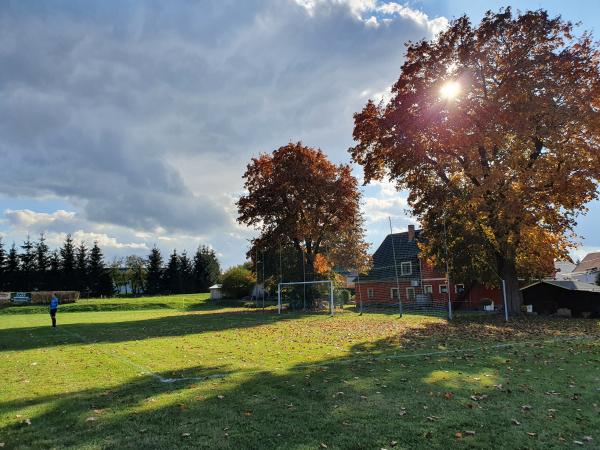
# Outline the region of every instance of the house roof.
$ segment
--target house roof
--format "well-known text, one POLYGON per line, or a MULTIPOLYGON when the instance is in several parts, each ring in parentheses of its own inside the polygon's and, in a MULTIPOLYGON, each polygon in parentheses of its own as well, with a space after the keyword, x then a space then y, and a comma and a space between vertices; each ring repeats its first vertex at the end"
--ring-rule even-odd
POLYGON ((411 279, 419 275, 419 266, 418 261, 419 249, 417 243, 422 230, 415 230, 415 238, 409 241, 408 232, 388 234, 373 255, 373 265, 371 269, 364 279, 379 280, 393 279, 397 276, 395 268, 398 268, 398 277, 404 279, 411 279), (400 268, 402 262, 412 262, 411 274, 402 276, 400 268))
POLYGON ((600 252, 594 252, 586 255, 581 261, 575 268, 572 272, 585 272, 597 270, 600 270, 600 252))
POLYGON ((555 264, 555 268, 557 272, 558 273, 565 274, 570 273, 575 269, 576 265, 570 261, 566 261, 562 260, 564 261, 556 261, 555 264))
POLYGON ((571 280, 542 280, 523 287, 522 286, 521 290, 525 290, 539 284, 548 284, 556 286, 563 289, 574 291, 578 291, 595 292, 600 293, 600 286, 592 284, 579 281, 571 280))

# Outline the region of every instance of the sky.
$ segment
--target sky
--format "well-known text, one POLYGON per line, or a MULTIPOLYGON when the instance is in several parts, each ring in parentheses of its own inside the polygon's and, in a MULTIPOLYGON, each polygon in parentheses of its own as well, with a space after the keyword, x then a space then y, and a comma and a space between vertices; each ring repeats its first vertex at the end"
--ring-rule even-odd
MULTIPOLYGON (((406 3, 377 0, 172 0, 34 1, 6 0, 0 3, 0 233, 5 244, 20 243, 28 233, 34 238, 45 231, 50 247, 58 247, 69 232, 77 242, 99 243, 108 259, 131 254, 146 255, 155 244, 166 254, 173 250, 193 252, 200 244, 214 248, 225 268, 243 262, 249 241, 257 232, 236 223, 235 201, 243 191, 242 174, 251 158, 294 141, 321 148, 335 163, 350 163, 348 148, 352 146, 353 113, 359 111, 369 98, 382 99, 398 77, 407 41, 431 38, 452 20, 466 13, 476 23, 486 10, 513 4, 516 10, 545 8, 593 31, 600 40, 600 3, 594 0, 494 2, 415 0, 406 3)), ((397 192, 390 183, 381 182, 362 187, 367 239, 376 248, 389 231, 388 216, 397 232, 414 222, 407 208, 405 192, 397 192)), ((600 249, 600 202, 593 202, 576 228, 581 244, 573 256, 600 249)), ((354 174, 361 179, 361 168, 354 166, 354 174)))

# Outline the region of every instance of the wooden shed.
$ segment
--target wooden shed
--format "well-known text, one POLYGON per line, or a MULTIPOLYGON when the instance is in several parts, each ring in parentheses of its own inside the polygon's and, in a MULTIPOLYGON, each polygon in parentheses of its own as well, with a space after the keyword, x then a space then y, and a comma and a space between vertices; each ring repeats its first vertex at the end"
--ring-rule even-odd
POLYGON ((533 311, 542 314, 554 314, 559 309, 565 308, 570 310, 573 316, 580 316, 600 317, 600 286, 579 281, 569 280, 542 280, 532 284, 522 287, 523 301, 524 305, 533 305, 533 311))

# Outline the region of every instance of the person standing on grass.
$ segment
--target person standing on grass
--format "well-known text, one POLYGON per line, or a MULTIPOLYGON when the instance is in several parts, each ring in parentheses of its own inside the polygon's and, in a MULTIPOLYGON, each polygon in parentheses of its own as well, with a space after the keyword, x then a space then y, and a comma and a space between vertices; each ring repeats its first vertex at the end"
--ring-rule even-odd
POLYGON ((56 327, 56 314, 58 307, 59 303, 59 299, 57 298, 56 293, 54 293, 50 301, 50 315, 52 322, 52 327, 56 327))

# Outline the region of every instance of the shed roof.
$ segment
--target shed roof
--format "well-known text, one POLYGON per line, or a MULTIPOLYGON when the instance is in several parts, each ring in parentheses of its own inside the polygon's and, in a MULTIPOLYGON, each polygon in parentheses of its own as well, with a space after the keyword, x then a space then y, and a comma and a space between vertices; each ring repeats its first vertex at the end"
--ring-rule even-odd
POLYGON ((563 289, 574 291, 580 291, 593 292, 600 293, 600 286, 592 284, 574 280, 542 280, 523 287, 522 286, 521 290, 525 290, 539 284, 548 284, 556 286, 563 289))

